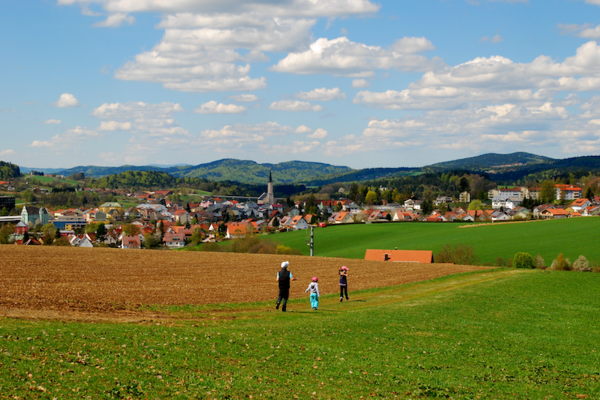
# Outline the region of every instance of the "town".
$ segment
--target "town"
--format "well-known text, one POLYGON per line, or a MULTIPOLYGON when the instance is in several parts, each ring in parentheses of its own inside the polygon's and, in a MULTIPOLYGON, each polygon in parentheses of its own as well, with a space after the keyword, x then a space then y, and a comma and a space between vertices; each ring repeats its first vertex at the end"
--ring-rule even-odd
MULTIPOLYGON (((31 205, 18 206, 12 196, 0 196, 0 221, 5 223, 0 233, 0 243, 13 243, 17 245, 59 245, 81 247, 117 247, 125 249, 175 249, 242 238, 257 234, 269 234, 342 224, 414 222, 412 223, 443 223, 458 222, 489 223, 598 216, 600 212, 600 198, 589 191, 584 198, 581 187, 568 184, 557 184, 547 181, 539 187, 496 188, 489 190, 485 200, 472 200, 470 191, 461 192, 459 197, 445 196, 422 199, 411 196, 402 202, 389 201, 384 198, 402 198, 384 187, 369 188, 362 201, 358 202, 343 196, 357 190, 354 185, 339 186, 337 199, 321 200, 310 194, 298 200, 275 198, 273 181, 270 175, 266 192, 254 199, 228 198, 206 195, 197 197, 197 201, 179 202, 171 200, 181 194, 168 189, 132 193, 124 190, 88 188, 82 190, 122 197, 137 204, 126 207, 116 201, 105 202, 94 207, 78 207, 50 209, 43 206, 31 205)), ((0 186, 6 193, 14 189, 10 181, 1 181, 0 186)), ((44 190, 34 187, 32 192, 44 190)))

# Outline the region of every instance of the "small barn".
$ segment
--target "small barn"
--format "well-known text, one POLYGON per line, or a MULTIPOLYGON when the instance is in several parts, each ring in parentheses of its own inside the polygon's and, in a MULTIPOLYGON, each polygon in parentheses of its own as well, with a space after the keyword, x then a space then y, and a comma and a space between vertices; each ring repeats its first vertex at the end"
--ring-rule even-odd
POLYGON ((377 261, 400 262, 411 262, 429 264, 434 262, 433 255, 433 251, 409 250, 383 250, 367 249, 365 256, 365 260, 377 261))

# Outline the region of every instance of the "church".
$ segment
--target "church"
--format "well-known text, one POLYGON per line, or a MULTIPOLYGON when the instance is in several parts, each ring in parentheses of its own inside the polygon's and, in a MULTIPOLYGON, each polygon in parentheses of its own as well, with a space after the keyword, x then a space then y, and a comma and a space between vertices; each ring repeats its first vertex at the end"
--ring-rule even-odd
POLYGON ((272 176, 270 170, 268 184, 267 193, 264 193, 258 198, 257 203, 259 205, 271 204, 271 205, 276 203, 274 195, 273 186, 272 176))

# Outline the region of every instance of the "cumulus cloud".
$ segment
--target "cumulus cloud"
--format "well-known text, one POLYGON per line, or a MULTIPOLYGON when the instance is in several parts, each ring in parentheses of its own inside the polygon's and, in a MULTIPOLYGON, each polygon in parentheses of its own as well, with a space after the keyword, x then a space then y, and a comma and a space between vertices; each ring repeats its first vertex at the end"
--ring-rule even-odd
POLYGON ((272 103, 268 108, 274 110, 289 111, 319 111, 323 110, 323 107, 319 105, 314 105, 308 102, 289 100, 283 100, 277 101, 272 103))
POLYGON ((367 80, 363 79, 356 79, 352 81, 352 87, 355 88, 366 88, 371 86, 371 85, 367 80))
POLYGON ((570 34, 578 37, 590 39, 596 39, 600 38, 600 25, 594 26, 588 23, 589 24, 558 24, 561 34, 565 35, 570 34))
POLYGON ((67 93, 63 93, 65 94, 62 94, 57 102, 53 103, 54 106, 60 108, 67 108, 76 107, 79 105, 79 101, 76 99, 74 95, 67 93))
POLYGON ((439 59, 431 60, 417 53, 419 53, 434 49, 430 41, 425 38, 404 38, 399 40, 388 49, 377 46, 369 46, 359 43, 351 42, 346 36, 331 40, 321 38, 311 44, 309 49, 303 52, 291 53, 269 69, 274 71, 301 74, 331 74, 361 78, 372 76, 377 69, 395 69, 403 71, 423 71, 437 69, 440 63, 439 59))
POLYGON ((132 133, 145 136, 158 137, 172 137, 168 140, 173 140, 172 136, 180 136, 185 137, 189 136, 189 132, 178 124, 174 118, 174 114, 185 110, 177 103, 164 102, 157 104, 150 104, 142 102, 128 102, 126 103, 106 103, 95 109, 92 113, 93 116, 103 119, 110 120, 102 126, 109 127, 120 127, 120 129, 129 126, 128 130, 132 133))
POLYGON ((313 133, 306 136, 311 139, 323 139, 328 136, 328 132, 325 129, 319 128, 313 133))
POLYGON ((206 130, 202 131, 200 135, 204 140, 210 140, 210 146, 217 146, 234 147, 241 145, 255 145, 265 143, 265 137, 284 136, 294 133, 294 129, 288 126, 283 126, 276 122, 267 122, 259 124, 246 124, 226 125, 220 129, 206 130))
POLYGON ((243 106, 239 106, 234 104, 226 104, 218 103, 215 101, 211 101, 206 103, 205 103, 193 110, 194 113, 205 114, 234 114, 243 112, 247 110, 247 108, 243 106))
POLYGON ((236 101, 241 102, 253 102, 258 101, 258 97, 256 95, 250 94, 239 94, 241 95, 236 95, 230 96, 228 97, 236 101))
POLYGON ((127 122, 107 121, 102 121, 100 127, 96 130, 101 131, 109 131, 126 130, 130 130, 132 126, 131 122, 127 122))
POLYGON ((55 119, 49 119, 44 122, 44 124, 61 124, 62 122, 61 120, 55 119))
POLYGON ((97 131, 88 128, 77 126, 76 128, 70 129, 63 133, 55 135, 51 139, 43 141, 39 140, 34 140, 30 145, 30 147, 47 148, 69 148, 75 145, 80 144, 93 138, 101 136, 97 131))
POLYGON ((295 131, 295 133, 302 134, 307 133, 311 133, 313 130, 309 127, 305 125, 300 125, 295 131))
POLYGON ((316 101, 325 101, 345 99, 346 95, 337 87, 332 89, 322 88, 318 88, 313 90, 309 92, 302 92, 295 94, 295 97, 303 100, 316 101))
POLYGON ((124 13, 115 13, 117 14, 112 14, 107 17, 106 20, 99 22, 93 24, 94 27, 119 27, 125 24, 132 25, 135 21, 135 17, 128 15, 124 13))
POLYGON ((0 151, 0 157, 12 155, 16 153, 13 149, 8 149, 0 151))

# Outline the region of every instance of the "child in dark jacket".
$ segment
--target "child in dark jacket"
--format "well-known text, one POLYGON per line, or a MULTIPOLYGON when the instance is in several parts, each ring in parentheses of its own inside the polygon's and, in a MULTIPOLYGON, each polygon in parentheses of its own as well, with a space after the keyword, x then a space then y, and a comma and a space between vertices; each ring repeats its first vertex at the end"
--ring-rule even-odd
POLYGON ((339 271, 340 281, 339 280, 340 292, 340 301, 341 303, 343 301, 344 293, 347 301, 349 300, 349 299, 347 287, 348 268, 346 266, 342 266, 339 271))

